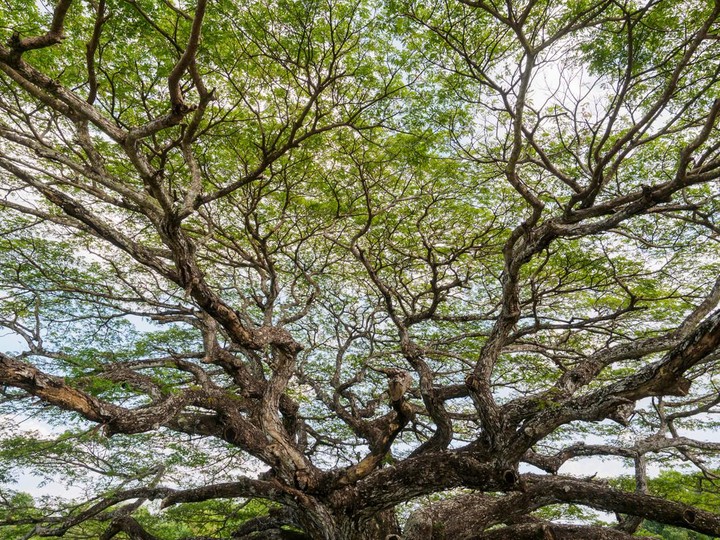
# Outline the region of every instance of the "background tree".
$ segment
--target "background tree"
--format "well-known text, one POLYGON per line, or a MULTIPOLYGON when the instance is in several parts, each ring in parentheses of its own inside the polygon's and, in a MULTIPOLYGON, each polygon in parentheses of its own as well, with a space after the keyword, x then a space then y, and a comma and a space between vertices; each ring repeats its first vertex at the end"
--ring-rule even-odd
POLYGON ((297 0, 242 4, 233 1, 61 0, 53 5, 20 0, 0 6, 0 209, 0 324, 17 343, 1 354, 3 480, 21 466, 74 486, 82 495, 31 502, 25 495, 3 492, 0 524, 9 535, 70 538, 391 538, 630 538, 646 520, 719 537, 720 514, 648 489, 648 467, 690 462, 703 476, 700 491, 715 485, 719 443, 708 441, 718 403, 717 364, 720 331, 717 210, 720 169, 718 3, 685 1, 449 2, 297 0), (636 470, 632 488, 560 473, 565 463, 592 456, 619 458, 636 470), (555 520, 580 506, 617 514, 616 523, 555 520), (44 434, 22 429, 28 417, 41 418, 44 434))
MULTIPOLYGON (((717 500, 718 494, 714 485, 708 484, 707 473, 684 474, 678 471, 664 471, 655 477, 649 478, 647 484, 650 493, 712 511, 717 507, 717 500)), ((649 521, 644 521, 641 533, 656 535, 661 538, 673 540, 690 539, 706 540, 711 537, 693 531, 649 521)), ((619 484, 627 489, 634 485, 634 479, 630 478, 620 479, 619 484)))

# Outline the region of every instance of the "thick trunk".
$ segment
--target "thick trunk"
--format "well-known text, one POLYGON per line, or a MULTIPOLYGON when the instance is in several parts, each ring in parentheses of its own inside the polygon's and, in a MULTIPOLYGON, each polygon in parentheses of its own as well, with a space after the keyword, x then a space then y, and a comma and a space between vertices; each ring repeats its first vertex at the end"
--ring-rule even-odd
POLYGON ((298 527, 305 531, 307 539, 318 540, 385 540, 401 533, 394 511, 390 510, 380 512, 369 520, 358 520, 346 515, 339 515, 324 507, 317 507, 310 511, 301 511, 297 517, 298 527))

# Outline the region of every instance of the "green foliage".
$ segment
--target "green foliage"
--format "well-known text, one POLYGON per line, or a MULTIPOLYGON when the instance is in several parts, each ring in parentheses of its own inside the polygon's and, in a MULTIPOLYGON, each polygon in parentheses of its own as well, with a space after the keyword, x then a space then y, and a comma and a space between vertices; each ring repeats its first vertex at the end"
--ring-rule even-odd
MULTIPOLYGON (((690 473, 679 470, 662 470, 659 475, 648 480, 649 492, 653 495, 686 504, 712 512, 716 511, 720 502, 720 494, 714 481, 699 473, 690 473)), ((638 534, 644 534, 668 540, 708 540, 712 537, 695 532, 652 521, 645 521, 638 534)), ((625 489, 632 489, 634 480, 630 478, 625 478, 617 481, 616 485, 625 489)))
POLYGON ((695 532, 654 522, 646 522, 638 533, 644 535, 663 539, 664 540, 710 540, 712 537, 695 532))
POLYGON ((37 508, 32 497, 28 494, 7 490, 3 490, 0 494, 0 521, 11 523, 11 526, 3 528, 3 537, 9 540, 25 540, 34 526, 26 521, 42 517, 42 510, 37 508))
MULTIPOLYGON (((84 492, 74 501, 9 492, 0 509, 11 538, 27 536, 36 522, 52 527, 122 490, 167 486, 188 489, 262 476, 266 493, 314 523, 330 500, 350 500, 356 475, 387 475, 388 491, 404 462, 429 449, 468 453, 507 474, 532 450, 551 459, 579 440, 604 446, 611 456, 626 455, 637 441, 679 430, 717 430, 712 414, 720 378, 714 352, 671 371, 692 381, 691 395, 660 399, 672 383, 650 380, 649 370, 717 307, 720 141, 715 102, 720 89, 717 6, 708 1, 513 1, 322 0, 208 1, 196 52, 190 41, 199 4, 193 0, 74 0, 59 35, 50 32, 56 0, 0 0, 0 333, 5 381, 0 400, 0 481, 9 483, 31 470, 40 482, 84 492), (407 370, 412 383, 400 402, 389 399, 388 376, 407 370), (627 431, 614 414, 618 404, 637 407, 627 431), (304 483, 309 470, 322 481, 304 483)), ((231 535, 242 523, 270 511, 273 503, 237 497, 160 508, 156 493, 133 508, 132 517, 160 540, 231 535)), ((650 482, 651 493, 712 510, 720 503, 705 481, 665 471, 650 482)), ((99 537, 111 530, 117 504, 61 532, 68 538, 99 537)), ((597 523, 595 513, 573 504, 538 509, 541 519, 597 523)), ((445 499, 408 473, 401 500, 420 493, 436 504, 445 499)), ((360 500, 326 510, 339 520, 356 520, 360 500)), ((689 539, 693 535, 648 522, 647 532, 689 539)), ((672 467, 683 449, 648 458, 672 467)))

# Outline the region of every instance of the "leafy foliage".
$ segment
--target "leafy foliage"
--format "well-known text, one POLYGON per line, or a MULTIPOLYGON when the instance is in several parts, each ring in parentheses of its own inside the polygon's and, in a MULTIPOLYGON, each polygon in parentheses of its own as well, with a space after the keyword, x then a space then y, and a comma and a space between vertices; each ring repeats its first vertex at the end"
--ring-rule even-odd
POLYGON ((719 4, 713 2, 572 0, 562 1, 269 0, 242 4, 234 0, 63 0, 21 1, 0 3, 0 113, 0 480, 6 484, 32 473, 46 488, 64 491, 42 498, 5 490, 0 506, 0 534, 11 536, 156 540, 225 538, 420 539, 436 538, 625 537, 641 534, 720 535, 712 481, 681 489, 690 476, 670 472, 683 461, 713 480, 720 446, 708 436, 717 429, 720 266, 717 217, 720 198, 719 4), (634 469, 633 480, 612 482, 577 476, 586 458, 618 464, 618 476, 634 469), (612 532, 589 508, 619 516, 612 532))

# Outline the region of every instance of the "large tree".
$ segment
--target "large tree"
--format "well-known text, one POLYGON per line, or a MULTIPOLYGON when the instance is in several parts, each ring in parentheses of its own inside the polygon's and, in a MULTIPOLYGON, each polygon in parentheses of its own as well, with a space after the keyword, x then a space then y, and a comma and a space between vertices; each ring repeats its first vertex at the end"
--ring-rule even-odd
POLYGON ((720 2, 680 0, 447 0, 443 2, 350 0, 58 0, 16 0, 0 3, 0 294, 2 415, 0 480, 25 469, 75 487, 67 496, 34 501, 5 489, 0 501, 0 533, 32 537, 171 539, 183 534, 205 538, 417 539, 630 538, 645 519, 720 537, 720 516, 653 490, 647 475, 683 462, 703 474, 698 490, 714 490, 720 444, 711 440, 718 405, 720 137, 720 2), (616 458, 634 475, 634 486, 567 474, 581 458, 616 458), (618 520, 603 525, 581 508, 597 509, 618 520))

